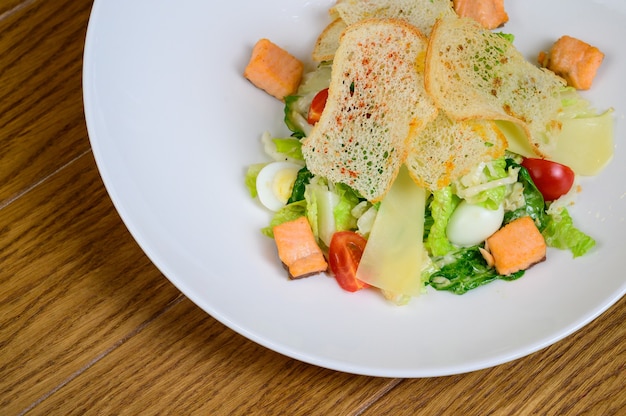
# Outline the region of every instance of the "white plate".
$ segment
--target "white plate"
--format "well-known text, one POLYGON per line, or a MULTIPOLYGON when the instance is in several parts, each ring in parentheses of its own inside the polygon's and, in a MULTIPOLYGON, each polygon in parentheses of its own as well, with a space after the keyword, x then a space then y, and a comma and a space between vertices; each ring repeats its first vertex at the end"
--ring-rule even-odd
POLYGON ((515 45, 532 60, 562 34, 573 35, 599 47, 607 54, 591 92, 585 94, 599 108, 615 107, 616 125, 616 159, 600 176, 582 180, 584 190, 571 212, 578 226, 598 240, 597 250, 574 261, 567 252, 549 250, 547 261, 534 267, 519 281, 494 283, 462 296, 433 291, 403 307, 394 307, 374 292, 346 293, 331 278, 317 277, 289 282, 276 256, 273 242, 260 234, 270 215, 248 196, 243 181, 246 166, 264 160, 259 139, 265 129, 277 134, 287 131, 282 124, 282 105, 246 81, 241 75, 255 41, 265 36, 306 60, 318 33, 328 21, 326 11, 333 0, 300 0, 234 1, 216 3, 204 0, 96 0, 89 25, 84 62, 84 93, 87 122, 94 155, 111 198, 129 230, 153 262, 193 302, 233 330, 266 347, 302 361, 346 372, 387 377, 424 377, 457 374, 500 364, 542 349, 584 326, 614 303, 626 292, 622 258, 626 252, 626 162, 624 128, 626 58, 621 40, 626 39, 626 7, 622 0, 507 1, 510 19, 504 30, 516 35, 515 45))

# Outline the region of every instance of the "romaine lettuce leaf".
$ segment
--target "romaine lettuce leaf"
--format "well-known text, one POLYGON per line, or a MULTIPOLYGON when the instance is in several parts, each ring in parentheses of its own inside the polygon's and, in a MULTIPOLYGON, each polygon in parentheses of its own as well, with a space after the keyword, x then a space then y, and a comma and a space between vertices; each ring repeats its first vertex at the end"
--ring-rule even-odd
POLYGON ((355 229, 357 224, 357 219, 352 214, 352 210, 361 200, 357 193, 348 186, 343 184, 332 184, 316 176, 315 180, 310 182, 305 188, 304 196, 307 206, 306 214, 316 238, 328 247, 333 234, 337 231, 355 229))
POLYGON ((508 190, 507 185, 511 185, 517 181, 517 170, 513 168, 509 168, 505 159, 501 158, 488 162, 482 163, 473 171, 456 180, 452 185, 454 193, 468 202, 475 205, 480 205, 486 208, 494 210, 500 206, 506 197, 508 190))
POLYGON ((273 227, 281 224, 285 222, 291 221, 306 215, 306 203, 304 200, 293 203, 289 204, 277 211, 274 215, 267 227, 262 228, 261 232, 268 237, 273 238, 273 227))
POLYGON ((587 253, 590 249, 594 247, 596 243, 594 239, 578 229, 574 226, 573 221, 566 208, 563 208, 556 212, 550 213, 547 217, 547 224, 542 233, 548 246, 563 249, 569 249, 572 253, 574 257, 579 257, 587 253))
POLYGON ((301 143, 299 139, 291 137, 292 138, 273 138, 272 140, 276 146, 276 150, 280 153, 285 154, 286 157, 297 160, 304 160, 301 149, 301 143))
POLYGON ((295 181, 292 189, 292 193, 290 197, 287 202, 287 204, 303 200, 305 199, 305 192, 306 186, 310 181, 313 176, 306 166, 299 170, 295 181))
POLYGON ((299 139, 305 137, 309 133, 312 126, 309 125, 306 119, 306 115, 310 106, 312 98, 306 96, 293 95, 285 97, 284 117, 284 121, 289 130, 293 132, 292 136, 299 139))
POLYGON ((350 230, 355 228, 357 219, 351 214, 354 207, 361 202, 362 198, 358 194, 358 193, 347 185, 340 183, 334 186, 334 190, 339 196, 339 201, 333 211, 336 227, 336 231, 350 230))
POLYGON ((543 196, 532 180, 527 170, 522 166, 518 164, 512 159, 506 159, 507 165, 518 169, 518 181, 524 186, 523 194, 525 202, 524 206, 513 211, 505 212, 504 222, 505 224, 524 216, 530 216, 534 221, 540 231, 546 227, 547 215, 545 212, 545 202, 543 196))
POLYGON ((440 269, 430 275, 428 281, 431 286, 437 290, 446 290, 460 295, 468 291, 491 282, 497 279, 507 280, 508 281, 518 279, 524 274, 524 270, 505 276, 499 275, 493 267, 489 267, 480 252, 478 246, 467 247, 448 254, 444 257, 434 259, 435 263, 442 262, 440 269))
POLYGON ((256 183, 257 177, 262 168, 268 164, 266 163, 256 163, 258 164, 253 164, 249 166, 246 172, 245 177, 245 184, 248 190, 251 197, 256 198, 258 194, 257 192, 256 183))
POLYGON ((433 192, 432 199, 429 206, 429 211, 430 215, 425 220, 425 228, 429 228, 428 234, 426 238, 425 245, 428 251, 435 256, 441 256, 448 252, 452 251, 454 247, 447 238, 446 231, 449 219, 460 201, 460 199, 453 194, 452 188, 449 186, 433 192))
POLYGON ((536 225, 543 235, 547 245, 554 248, 570 250, 575 257, 582 256, 595 246, 595 240, 575 227, 567 209, 563 207, 558 210, 550 210, 546 211, 546 205, 542 195, 533 182, 527 170, 508 158, 507 163, 520 167, 518 179, 524 186, 524 193, 525 205, 517 210, 506 213, 504 221, 506 223, 523 216, 530 216, 534 220, 536 225))
POLYGON ((293 137, 300 139, 308 135, 312 127, 307 121, 307 116, 312 100, 319 91, 329 86, 332 66, 332 62, 324 62, 319 64, 315 70, 304 75, 301 83, 295 95, 285 97, 284 117, 284 121, 289 130, 293 132, 293 137))

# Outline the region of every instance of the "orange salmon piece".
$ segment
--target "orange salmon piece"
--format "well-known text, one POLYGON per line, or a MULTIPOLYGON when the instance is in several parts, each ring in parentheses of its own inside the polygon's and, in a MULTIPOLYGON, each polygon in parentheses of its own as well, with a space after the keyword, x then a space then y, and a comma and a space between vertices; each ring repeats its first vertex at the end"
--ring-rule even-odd
POLYGON ((547 247, 544 239, 531 217, 522 217, 512 221, 497 231, 487 239, 487 245, 495 263, 495 267, 498 273, 502 275, 508 275, 521 270, 524 270, 537 263, 545 260, 547 247))
POLYGON ((316 241, 310 225, 305 217, 299 217, 298 219, 283 223, 272 228, 278 252, 279 257, 289 272, 289 278, 294 279, 304 277, 323 272, 327 270, 328 265, 323 254, 316 241))
POLYGON ((253 48, 250 60, 244 71, 244 76, 256 86, 282 101, 284 97, 293 94, 297 89, 300 83, 303 72, 303 63, 285 50, 267 39, 260 39, 253 48))
POLYGON ((600 66, 604 58, 604 54, 596 47, 592 46, 581 40, 568 36, 562 36, 553 45, 549 53, 543 52, 540 53, 538 59, 540 65, 552 71, 566 80, 569 85, 580 90, 586 90, 590 88, 600 66))
POLYGON ((453 7, 458 16, 472 18, 480 23, 484 27, 491 30, 500 27, 506 23, 509 19, 504 7, 504 0, 453 0, 453 7))

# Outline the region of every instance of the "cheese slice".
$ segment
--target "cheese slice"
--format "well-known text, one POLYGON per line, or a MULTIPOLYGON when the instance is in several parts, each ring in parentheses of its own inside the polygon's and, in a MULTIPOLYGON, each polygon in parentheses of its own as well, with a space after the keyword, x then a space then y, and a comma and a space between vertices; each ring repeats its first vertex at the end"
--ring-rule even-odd
POLYGON ((422 290, 423 286, 421 274, 424 251, 423 242, 424 220, 426 193, 425 189, 416 185, 410 177, 406 168, 402 167, 389 191, 381 203, 357 271, 357 278, 384 291, 399 295, 418 296, 422 290))
POLYGON ((570 167, 577 174, 585 176, 597 175, 610 161, 614 154, 613 131, 614 122, 611 109, 597 116, 568 119, 563 121, 562 129, 557 142, 556 147, 550 155, 550 159, 570 167))

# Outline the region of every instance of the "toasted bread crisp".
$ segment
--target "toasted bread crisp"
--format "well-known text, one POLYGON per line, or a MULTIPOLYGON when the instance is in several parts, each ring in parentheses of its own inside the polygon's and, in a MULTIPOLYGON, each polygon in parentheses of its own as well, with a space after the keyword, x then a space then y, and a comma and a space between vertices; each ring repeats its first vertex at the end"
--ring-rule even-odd
POLYGON ((439 107, 445 110, 448 116, 454 120, 485 119, 510 121, 519 125, 526 133, 531 146, 539 156, 547 156, 555 144, 556 137, 562 128, 557 116, 561 108, 560 93, 565 85, 564 80, 548 70, 539 68, 527 61, 519 51, 506 39, 481 27, 477 22, 469 18, 446 18, 438 21, 433 29, 429 42, 425 75, 426 89, 439 107))
POLYGON ((339 40, 343 31, 344 31, 347 25, 340 17, 334 20, 322 31, 317 40, 312 53, 312 59, 316 62, 330 61, 334 59, 334 55, 339 45, 339 40))
POLYGON ((370 18, 391 18, 404 20, 415 26, 424 34, 428 36, 436 20, 441 17, 455 15, 450 0, 338 0, 336 4, 330 10, 331 17, 339 17, 348 25, 370 18))
POLYGON ((341 182, 350 186, 370 201, 381 200, 390 187, 406 157, 409 143, 437 114, 437 110, 424 88, 423 67, 427 41, 424 35, 416 28, 403 21, 395 19, 370 19, 349 26, 343 34, 334 59, 328 99, 322 116, 307 138, 303 140, 302 149, 308 168, 312 173, 326 178, 333 182, 341 182))
POLYGON ((411 176, 418 185, 432 191, 443 188, 455 180, 468 173, 481 162, 496 159, 503 156, 507 148, 507 140, 493 121, 486 120, 452 121, 441 111, 437 118, 429 124, 411 143, 406 161, 411 176))

